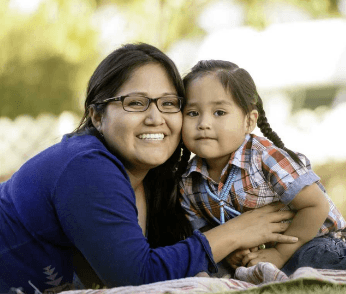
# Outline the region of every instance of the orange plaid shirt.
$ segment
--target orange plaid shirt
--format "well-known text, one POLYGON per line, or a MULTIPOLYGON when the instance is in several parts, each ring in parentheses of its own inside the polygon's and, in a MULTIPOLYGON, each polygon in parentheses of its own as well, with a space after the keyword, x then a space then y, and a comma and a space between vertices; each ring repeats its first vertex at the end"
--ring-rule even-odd
MULTIPOLYGON (((215 226, 220 224, 220 211, 219 204, 209 196, 204 186, 206 180, 213 193, 219 194, 228 177, 232 165, 237 167, 235 179, 225 204, 241 213, 253 209, 258 208, 273 202, 280 201, 286 204, 285 210, 295 209, 289 204, 299 192, 306 186, 316 183, 322 190, 330 205, 330 212, 325 222, 322 226, 317 236, 323 235, 346 228, 345 220, 328 195, 320 182, 320 178, 312 171, 310 161, 303 154, 297 153, 304 166, 298 164, 283 150, 277 147, 265 138, 254 135, 247 135, 243 143, 230 157, 228 164, 223 169, 219 184, 210 178, 205 160, 196 155, 190 162, 187 170, 183 175, 180 184, 180 190, 182 197, 181 202, 194 229, 199 229, 207 225, 215 226)), ((231 216, 226 210, 225 215, 226 222, 231 216)))

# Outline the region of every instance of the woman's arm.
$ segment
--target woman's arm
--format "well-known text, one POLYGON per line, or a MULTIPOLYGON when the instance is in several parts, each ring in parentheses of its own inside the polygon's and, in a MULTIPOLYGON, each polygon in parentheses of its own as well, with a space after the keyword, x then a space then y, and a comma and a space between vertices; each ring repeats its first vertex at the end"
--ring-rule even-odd
POLYGON ((171 246, 151 248, 138 223, 138 216, 134 193, 119 161, 107 154, 101 155, 99 151, 88 153, 71 161, 62 174, 56 186, 56 191, 53 201, 62 229, 67 236, 83 255, 107 287, 134 285, 193 276, 200 272, 214 268, 213 254, 216 262, 222 259, 233 250, 239 248, 248 248, 269 241, 288 241, 290 237, 277 234, 286 230, 288 225, 274 223, 292 217, 292 212, 276 212, 283 206, 275 205, 244 214, 217 228, 211 230, 204 235, 197 231, 190 237, 171 246))
POLYGON ((214 267, 210 246, 205 236, 197 232, 185 240, 171 246, 152 248, 139 225, 135 195, 121 163, 113 156, 104 152, 96 151, 87 153, 72 160, 61 175, 57 183, 53 203, 61 228, 71 242, 83 255, 87 261, 106 286, 111 287, 129 285, 136 285, 191 276, 214 267))
POLYGON ((298 248, 315 237, 328 215, 329 211, 329 204, 322 191, 315 182, 314 184, 304 187, 297 195, 291 203, 297 210, 297 212, 292 221, 292 222, 284 234, 286 235, 295 236, 300 240, 293 244, 277 244, 275 249, 261 250, 255 253, 252 253, 243 259, 243 264, 248 264, 250 266, 254 265, 262 261, 266 261, 274 263, 279 269, 285 264, 298 248))

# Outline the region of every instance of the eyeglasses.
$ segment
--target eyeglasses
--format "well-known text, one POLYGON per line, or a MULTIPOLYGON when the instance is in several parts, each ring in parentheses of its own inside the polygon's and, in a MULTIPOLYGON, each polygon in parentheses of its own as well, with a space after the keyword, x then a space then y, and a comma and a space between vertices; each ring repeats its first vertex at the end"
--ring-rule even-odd
POLYGON ((102 104, 111 102, 116 101, 121 101, 124 110, 130 112, 142 112, 146 111, 149 107, 149 105, 153 102, 155 103, 159 111, 163 113, 176 113, 181 110, 182 102, 183 98, 173 95, 168 95, 163 97, 155 98, 151 98, 140 95, 135 95, 127 95, 109 98, 104 100, 100 102, 96 102, 95 104, 102 104))

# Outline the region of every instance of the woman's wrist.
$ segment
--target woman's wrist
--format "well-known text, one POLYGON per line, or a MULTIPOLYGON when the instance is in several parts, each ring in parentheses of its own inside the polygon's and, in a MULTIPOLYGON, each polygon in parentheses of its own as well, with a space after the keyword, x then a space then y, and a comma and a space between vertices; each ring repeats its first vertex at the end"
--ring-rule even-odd
POLYGON ((208 241, 215 261, 217 263, 219 262, 232 252, 236 250, 240 247, 240 238, 236 238, 236 234, 235 230, 228 228, 231 224, 229 222, 222 225, 216 227, 204 233, 204 234, 208 241))

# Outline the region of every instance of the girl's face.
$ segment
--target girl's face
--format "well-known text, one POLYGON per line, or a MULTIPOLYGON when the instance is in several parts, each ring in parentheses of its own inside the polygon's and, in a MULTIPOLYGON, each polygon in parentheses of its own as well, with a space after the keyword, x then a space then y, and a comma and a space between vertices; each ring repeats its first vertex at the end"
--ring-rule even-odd
MULTIPOLYGON (((92 116, 94 126, 103 134, 108 146, 115 155, 119 157, 127 170, 147 170, 162 164, 171 156, 177 147, 181 137, 182 117, 182 113, 161 113, 156 106, 155 103, 151 103, 148 109, 143 112, 128 112, 123 109, 121 101, 113 101, 108 104, 101 118, 96 115, 92 116)), ((116 96, 119 96, 137 93, 150 98, 156 98, 168 95, 177 95, 177 92, 171 80, 162 66, 154 63, 142 66, 134 71, 129 79, 120 89, 116 96)))
POLYGON ((249 120, 242 110, 234 101, 230 93, 226 91, 217 77, 213 73, 193 80, 188 86, 186 90, 187 103, 183 112, 183 121, 182 136, 185 146, 192 152, 201 157, 206 159, 208 164, 212 161, 213 165, 218 164, 225 167, 229 159, 231 154, 239 148, 243 142, 246 134, 251 132, 256 125, 257 117, 257 111, 253 111, 249 116, 249 120))

